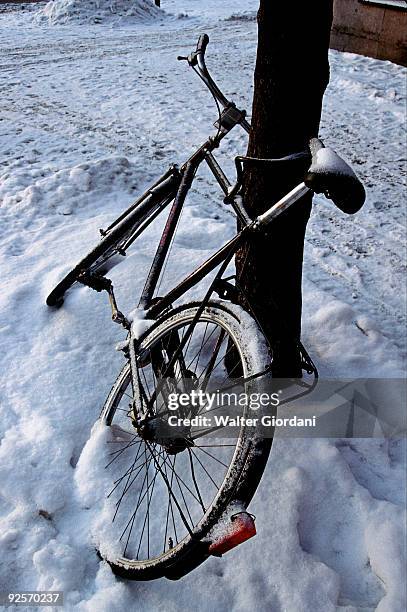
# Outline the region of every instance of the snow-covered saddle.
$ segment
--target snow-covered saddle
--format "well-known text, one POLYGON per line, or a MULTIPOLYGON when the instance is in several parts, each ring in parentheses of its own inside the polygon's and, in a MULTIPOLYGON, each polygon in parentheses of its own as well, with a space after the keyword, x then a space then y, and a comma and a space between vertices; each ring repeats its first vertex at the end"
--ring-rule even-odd
POLYGON ((312 162, 304 180, 305 184, 316 193, 322 193, 334 202, 336 206, 346 213, 350 214, 354 214, 361 208, 365 200, 365 190, 363 185, 349 165, 332 149, 324 146, 323 142, 316 138, 310 140, 309 146, 312 158, 312 162))

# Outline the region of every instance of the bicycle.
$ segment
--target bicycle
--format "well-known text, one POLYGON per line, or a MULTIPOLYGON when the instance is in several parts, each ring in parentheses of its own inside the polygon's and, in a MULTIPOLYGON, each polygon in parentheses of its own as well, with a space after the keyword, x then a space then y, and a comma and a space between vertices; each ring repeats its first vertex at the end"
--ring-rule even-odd
MULTIPOLYGON (((253 312, 247 312, 239 304, 240 287, 234 277, 223 277, 233 256, 246 239, 263 231, 277 217, 308 192, 323 193, 345 212, 354 214, 363 204, 365 195, 363 186, 350 167, 334 152, 317 139, 310 141, 310 149, 275 160, 259 160, 242 156, 235 157, 237 180, 232 185, 212 153, 235 126, 251 131, 244 112, 225 97, 209 73, 205 61, 205 52, 209 39, 207 34, 200 36, 195 52, 184 58, 213 95, 218 111, 215 135, 208 138, 181 167, 173 165, 104 231, 98 245, 60 281, 46 300, 48 306, 57 307, 63 303, 65 293, 75 282, 108 293, 113 320, 126 330, 126 339, 119 347, 125 355, 126 362, 110 392, 100 415, 101 433, 110 484, 102 503, 101 515, 107 512, 112 521, 107 534, 99 537, 99 553, 118 575, 133 579, 145 580, 163 577, 178 579, 200 564, 211 555, 220 555, 254 534, 253 520, 247 509, 259 483, 271 449, 272 436, 265 437, 257 424, 240 424, 233 439, 225 434, 221 427, 184 425, 207 413, 208 405, 189 401, 180 409, 182 425, 170 426, 169 398, 173 392, 242 389, 247 396, 270 383, 272 354, 253 312), (206 261, 165 295, 155 295, 184 204, 198 168, 205 161, 240 223, 240 231, 206 261), (138 304, 138 315, 133 321, 119 310, 111 281, 105 276, 111 265, 125 256, 127 251, 161 212, 172 204, 138 304), (257 218, 252 220, 245 209, 241 193, 245 163, 272 164, 298 162, 311 164, 303 181, 257 218), (192 288, 213 272, 214 276, 200 302, 175 304, 192 288), (227 528, 218 532, 223 518, 227 528)), ((312 380, 304 383, 298 397, 314 388, 319 373, 303 345, 298 344, 303 368, 312 380)), ((242 416, 249 415, 245 405, 242 416)))

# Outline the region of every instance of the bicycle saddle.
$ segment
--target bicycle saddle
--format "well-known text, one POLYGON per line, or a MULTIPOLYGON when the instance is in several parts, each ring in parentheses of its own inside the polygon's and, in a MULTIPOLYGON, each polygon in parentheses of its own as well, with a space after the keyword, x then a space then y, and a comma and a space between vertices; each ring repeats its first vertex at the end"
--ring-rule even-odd
POLYGON ((323 193, 327 198, 331 199, 339 209, 348 214, 354 214, 361 208, 365 200, 365 188, 352 169, 334 150, 324 146, 323 142, 316 138, 310 140, 309 146, 312 158, 312 162, 303 182, 316 193, 323 193))

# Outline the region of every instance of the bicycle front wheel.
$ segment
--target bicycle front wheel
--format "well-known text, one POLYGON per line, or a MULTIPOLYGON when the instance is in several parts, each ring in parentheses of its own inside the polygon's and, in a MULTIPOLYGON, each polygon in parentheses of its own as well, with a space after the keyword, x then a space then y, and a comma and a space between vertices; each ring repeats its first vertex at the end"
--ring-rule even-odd
POLYGON ((92 274, 97 273, 103 275, 112 264, 112 258, 120 258, 125 255, 128 247, 134 241, 135 237, 141 233, 170 202, 175 196, 180 180, 179 176, 175 170, 171 170, 165 175, 119 217, 96 246, 71 270, 65 276, 50 293, 46 299, 46 304, 51 307, 58 307, 62 305, 65 294, 72 285, 79 280, 82 275, 88 273, 92 274))
MULTIPOLYGON (((100 515, 106 515, 106 530, 98 526, 99 550, 115 572, 128 578, 143 580, 161 577, 178 578, 197 566, 208 557, 208 542, 204 540, 231 502, 236 502, 245 509, 255 492, 265 466, 272 440, 259 437, 256 427, 241 426, 236 437, 226 437, 220 430, 215 435, 200 424, 182 431, 175 443, 153 434, 145 435, 135 428, 131 412, 133 393, 130 365, 125 365, 108 397, 100 417, 100 422, 106 433, 104 474, 108 482, 100 515), (106 500, 111 510, 106 512, 106 500)), ((226 388, 237 376, 247 378, 267 368, 269 357, 266 342, 252 318, 240 307, 220 302, 213 302, 206 306, 180 354, 171 368, 171 379, 186 377, 196 390, 212 390, 226 388)), ((153 414, 148 424, 161 423, 169 405, 159 382, 166 376, 165 367, 195 320, 198 305, 185 305, 171 311, 151 327, 140 343, 138 352, 139 378, 145 401, 153 404, 153 414), (157 354, 162 365, 157 369, 157 354)), ((260 379, 245 382, 244 391, 249 394, 257 387, 260 379)), ((194 415, 208 414, 208 406, 200 405, 194 415)))

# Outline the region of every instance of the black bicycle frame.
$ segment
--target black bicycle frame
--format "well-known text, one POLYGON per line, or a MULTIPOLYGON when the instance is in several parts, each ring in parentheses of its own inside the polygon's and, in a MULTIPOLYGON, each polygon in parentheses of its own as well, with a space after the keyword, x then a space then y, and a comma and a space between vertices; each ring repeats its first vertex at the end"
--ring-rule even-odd
POLYGON ((147 311, 146 316, 150 318, 156 318, 169 306, 212 271, 228 257, 229 261, 239 247, 244 236, 244 228, 249 224, 250 220, 239 198, 232 198, 230 202, 243 226, 243 230, 239 233, 169 293, 152 304, 153 298, 177 225, 182 209, 196 173, 201 163, 205 161, 226 196, 231 192, 231 184, 213 155, 212 151, 219 146, 220 142, 236 125, 244 123, 243 128, 249 131, 251 126, 244 120, 245 112, 238 110, 234 105, 230 105, 225 108, 215 126, 218 130, 215 136, 208 139, 180 168, 181 180, 152 263, 139 302, 139 307, 147 311))
MULTIPOLYGON (((217 130, 215 136, 209 137, 181 167, 172 166, 139 200, 108 228, 107 233, 116 223, 131 225, 131 217, 143 207, 146 211, 146 216, 143 221, 120 248, 119 252, 124 252, 166 206, 173 201, 164 229, 139 300, 139 307, 146 311, 146 318, 155 319, 174 302, 221 264, 224 269, 246 237, 247 233, 267 224, 271 219, 275 208, 275 216, 287 207, 303 193, 305 186, 301 185, 287 196, 285 201, 278 202, 268 213, 253 221, 246 212, 239 191, 241 178, 238 165, 238 181, 233 187, 213 155, 214 149, 218 148, 222 139, 238 124, 249 134, 251 127, 245 118, 246 112, 237 108, 235 104, 227 99, 213 80, 205 64, 205 51, 209 38, 205 35, 199 38, 196 51, 188 57, 178 57, 188 62, 211 92, 218 105, 223 109, 214 125, 217 130), (153 299, 187 195, 199 166, 204 160, 224 193, 226 203, 231 205, 241 225, 241 231, 165 296, 153 299)), ((215 284, 219 279, 219 272, 211 284, 208 296, 212 294, 215 284)), ((119 322, 123 321, 123 317, 115 318, 119 322)), ((117 314, 117 308, 112 311, 117 314)))
MULTIPOLYGON (((139 307, 146 311, 146 318, 151 319, 156 318, 189 290, 224 262, 229 262, 250 233, 258 231, 310 190, 305 186, 302 182, 267 211, 254 220, 250 219, 243 205, 241 196, 236 192, 236 184, 233 188, 212 154, 212 150, 218 146, 220 141, 239 121, 238 118, 228 129, 218 133, 215 138, 211 138, 198 149, 182 167, 180 171, 182 177, 148 275, 139 303, 139 307), (202 161, 206 161, 209 167, 226 196, 225 200, 232 206, 241 223, 241 230, 231 239, 174 288, 165 295, 153 300, 153 296, 157 286, 177 225, 185 200, 197 170, 202 161)), ((296 161, 304 154, 294 154, 280 160, 259 160, 269 162, 296 161)), ((208 301, 219 280, 219 273, 212 282, 206 301, 208 301)), ((151 222, 148 218, 146 223, 151 222)))
MULTIPOLYGON (((176 358, 215 290, 221 297, 228 297, 235 289, 222 277, 233 256, 246 239, 248 234, 264 227, 306 193, 311 190, 302 182, 267 211, 252 221, 245 209, 240 194, 243 161, 270 163, 300 160, 304 157, 304 152, 291 155, 279 160, 255 160, 243 157, 236 158, 237 182, 232 185, 213 155, 214 149, 218 148, 222 140, 236 125, 240 125, 246 132, 250 132, 250 125, 245 118, 246 114, 244 110, 240 110, 224 96, 207 70, 204 57, 208 36, 203 36, 198 41, 197 50, 186 59, 211 92, 217 103, 223 109, 214 125, 217 130, 215 136, 209 137, 181 167, 173 166, 102 234, 106 235, 116 224, 131 227, 133 215, 140 216, 140 210, 146 211, 143 220, 118 248, 118 252, 124 254, 127 248, 133 243, 164 208, 172 202, 171 208, 139 300, 139 307, 144 309, 146 319, 156 319, 189 290, 217 268, 218 270, 209 286, 193 320, 180 345, 171 360, 176 358), (198 168, 205 161, 224 194, 226 203, 231 205, 240 223, 241 230, 230 240, 164 296, 153 298, 162 273, 185 201, 198 168)), ((114 297, 113 288, 110 281, 107 288, 112 305, 113 319, 129 330, 130 324, 118 309, 114 297)), ((130 355, 134 390, 138 388, 136 354, 137 340, 130 343, 130 355)))

